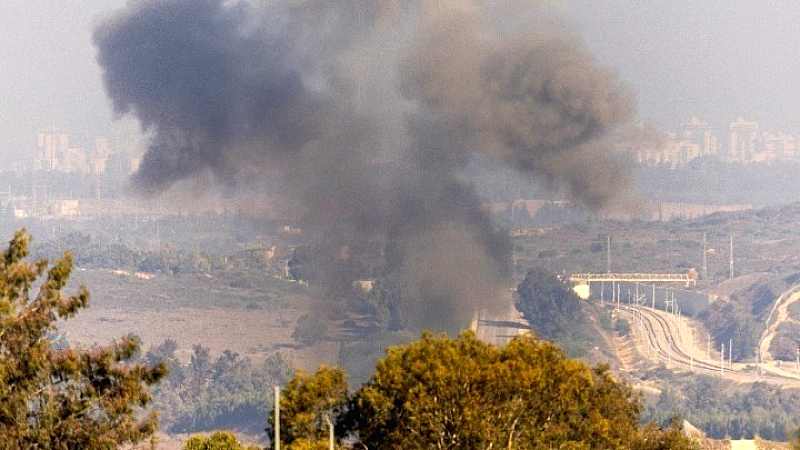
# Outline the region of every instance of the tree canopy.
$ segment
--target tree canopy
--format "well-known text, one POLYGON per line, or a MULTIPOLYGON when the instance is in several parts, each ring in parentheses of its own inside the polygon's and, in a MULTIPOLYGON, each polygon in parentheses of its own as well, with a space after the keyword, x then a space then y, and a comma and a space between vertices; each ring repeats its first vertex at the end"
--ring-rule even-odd
POLYGON ((23 230, 16 234, 0 257, 0 374, 0 448, 106 449, 115 448, 120 444, 136 442, 153 435, 157 424, 155 413, 141 418, 138 409, 151 401, 147 386, 154 384, 166 374, 166 365, 129 362, 139 348, 138 339, 127 337, 108 346, 85 349, 54 349, 47 337, 56 333, 56 320, 70 318, 89 303, 89 292, 81 286, 74 295, 65 296, 62 292, 68 280, 73 264, 71 255, 67 252, 51 266, 44 259, 33 262, 27 261, 30 236, 23 230))
POLYGON ((529 270, 524 279, 518 286, 517 290, 516 307, 530 323, 540 336, 547 339, 553 339, 561 337, 571 329, 571 324, 582 321, 582 315, 580 301, 576 294, 566 285, 553 275, 540 268, 534 268, 529 270))
POLYGON ((657 442, 683 442, 688 448, 692 445, 673 430, 667 439, 652 439, 661 432, 651 427, 641 432, 638 427, 642 403, 628 385, 614 380, 606 366, 590 367, 580 361, 568 358, 554 343, 521 336, 502 348, 481 342, 468 330, 455 339, 425 333, 420 340, 404 346, 393 347, 378 364, 372 378, 358 390, 350 394, 342 389, 342 372, 326 368, 313 377, 301 373, 284 389, 281 404, 281 438, 284 444, 302 443, 321 442, 321 419, 326 416, 336 421, 338 438, 352 440, 357 448, 375 449, 548 448, 629 448, 646 449, 667 448, 657 442), (314 426, 290 428, 297 422, 314 426))
POLYGON ((188 440, 184 446, 184 450, 257 450, 258 447, 249 445, 243 446, 232 432, 228 431, 217 431, 208 436, 193 436, 188 440))
MULTIPOLYGON (((316 448, 327 449, 329 426, 339 423, 348 400, 348 389, 345 370, 323 366, 312 376, 302 371, 296 372, 283 391, 281 402, 281 412, 280 435, 282 443, 289 449, 312 449, 316 448)), ((269 418, 269 431, 274 430, 274 415, 269 418)))

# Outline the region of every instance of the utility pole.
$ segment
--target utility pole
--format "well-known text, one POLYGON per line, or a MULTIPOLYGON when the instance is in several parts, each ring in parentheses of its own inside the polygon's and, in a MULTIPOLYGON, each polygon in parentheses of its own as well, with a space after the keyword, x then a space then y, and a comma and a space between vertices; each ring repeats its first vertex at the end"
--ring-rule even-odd
POLYGON ((672 312, 674 316, 675 314, 676 306, 675 304, 674 291, 672 291, 671 294, 671 298, 672 312))
POLYGON ((280 387, 275 385, 274 390, 274 443, 273 448, 276 450, 280 450, 280 387))
POLYGON ((722 378, 724 370, 724 362, 725 348, 724 344, 721 344, 721 358, 720 373, 720 377, 722 378))
POLYGON ((729 368, 732 372, 732 339, 729 339, 729 368))
POLYGON ((655 309, 655 301, 656 293, 655 284, 653 284, 652 287, 652 299, 651 297, 652 303, 652 308, 655 309))
POLYGON ((756 352, 756 373, 757 377, 760 376, 760 358, 759 349, 757 346, 755 350, 756 352))
POLYGON ((601 281, 600 301, 600 303, 601 307, 604 303, 604 281, 601 281))
POLYGON ((702 266, 702 278, 705 283, 708 278, 708 271, 707 248, 707 234, 705 231, 703 234, 703 240, 702 245, 703 243, 702 266))
POLYGON ((693 351, 694 345, 693 336, 693 332, 691 328, 689 328, 690 339, 690 369, 692 372, 694 371, 693 366, 693 351))
POLYGON ((668 351, 668 367, 672 366, 671 365, 671 339, 668 335, 667 337, 668 351))
POLYGON ((731 280, 734 276, 734 259, 733 246, 732 231, 730 235, 729 256, 729 277, 731 280))
POLYGON ((607 273, 611 273, 611 254, 610 239, 610 235, 608 235, 607 238, 607 273))

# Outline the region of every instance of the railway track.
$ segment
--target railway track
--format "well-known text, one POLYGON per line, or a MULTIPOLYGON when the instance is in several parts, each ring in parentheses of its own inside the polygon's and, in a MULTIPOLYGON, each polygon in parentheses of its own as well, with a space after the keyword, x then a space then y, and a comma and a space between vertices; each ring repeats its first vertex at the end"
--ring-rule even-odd
POLYGON ((797 378, 781 374, 768 372, 757 375, 750 370, 744 370, 742 365, 730 367, 729 362, 715 361, 705 358, 698 358, 700 352, 695 351, 693 339, 689 337, 687 342, 681 334, 679 325, 665 317, 663 312, 645 306, 628 305, 619 307, 619 314, 629 320, 632 330, 636 329, 640 342, 638 350, 645 358, 665 363, 669 367, 677 367, 702 373, 708 375, 734 379, 741 381, 771 381, 784 383, 789 382, 793 384, 800 382, 797 378))
POLYGON ((715 364, 706 360, 695 358, 691 349, 687 351, 678 342, 682 341, 679 331, 673 330, 672 324, 658 312, 646 307, 628 306, 620 309, 630 317, 631 326, 639 327, 640 333, 645 339, 645 356, 651 357, 668 365, 675 365, 685 368, 701 370, 711 373, 725 372, 729 368, 721 368, 722 364, 715 364))

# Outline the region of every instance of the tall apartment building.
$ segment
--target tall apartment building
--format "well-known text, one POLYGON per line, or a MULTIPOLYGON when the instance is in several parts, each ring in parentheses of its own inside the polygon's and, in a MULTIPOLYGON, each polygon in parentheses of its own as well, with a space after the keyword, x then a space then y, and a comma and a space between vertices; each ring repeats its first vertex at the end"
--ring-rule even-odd
POLYGON ((38 132, 37 147, 38 151, 34 159, 34 169, 48 171, 73 172, 86 172, 88 168, 88 162, 85 151, 81 147, 76 147, 71 145, 68 133, 53 129, 45 131, 38 132))
POLYGON ((697 146, 691 151, 696 151, 696 155, 687 159, 687 161, 701 156, 709 156, 717 154, 717 139, 712 133, 709 124, 700 120, 696 117, 692 117, 689 123, 683 125, 683 131, 681 141, 685 141, 684 147, 697 146))
POLYGON ((776 159, 781 160, 796 159, 798 155, 796 139, 791 135, 781 132, 776 133, 764 132, 761 139, 763 147, 762 153, 766 159, 776 159))
POLYGON ((758 151, 759 142, 758 129, 759 127, 758 122, 744 120, 741 116, 737 120, 730 123, 729 144, 729 158, 735 160, 751 160, 758 151))

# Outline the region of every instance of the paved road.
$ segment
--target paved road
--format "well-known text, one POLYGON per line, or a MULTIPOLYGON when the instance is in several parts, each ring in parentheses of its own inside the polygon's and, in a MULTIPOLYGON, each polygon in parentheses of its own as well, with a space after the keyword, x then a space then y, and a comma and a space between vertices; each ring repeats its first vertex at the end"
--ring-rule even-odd
POLYGON ((478 338, 485 342, 502 347, 515 337, 528 333, 530 329, 528 322, 524 319, 519 311, 515 308, 512 296, 512 292, 508 291, 507 305, 498 311, 491 311, 483 310, 477 311, 472 323, 472 329, 476 334, 478 338))

